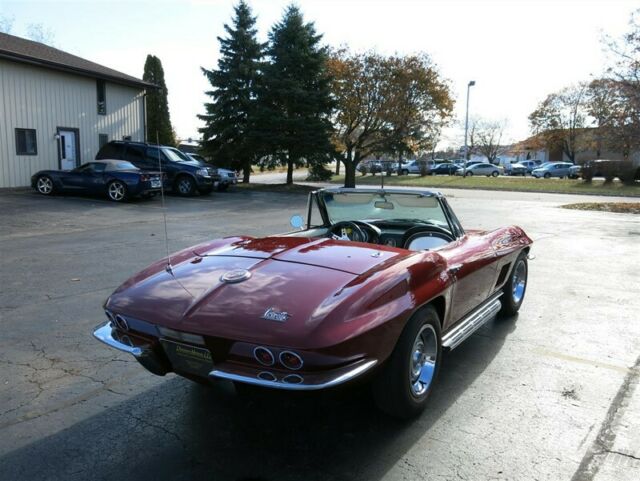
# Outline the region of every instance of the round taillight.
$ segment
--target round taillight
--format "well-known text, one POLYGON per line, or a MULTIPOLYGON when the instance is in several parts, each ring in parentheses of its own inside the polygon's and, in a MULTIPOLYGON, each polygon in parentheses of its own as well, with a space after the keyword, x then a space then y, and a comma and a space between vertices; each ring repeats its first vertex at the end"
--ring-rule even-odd
POLYGON ((289 351, 282 351, 279 356, 280 363, 285 367, 292 370, 299 370, 303 365, 303 361, 301 357, 297 354, 293 352, 289 351))
POLYGON ((289 384, 299 384, 303 382, 303 378, 300 375, 296 374, 289 374, 283 378, 283 382, 289 384))
POLYGON ((272 366, 275 362, 275 358, 272 352, 268 349, 264 347, 260 346, 255 348, 253 352, 254 358, 261 364, 267 366, 272 366))
POLYGON ((262 371, 256 376, 260 379, 264 381, 274 382, 278 380, 277 379, 276 376, 272 373, 264 371, 262 371))

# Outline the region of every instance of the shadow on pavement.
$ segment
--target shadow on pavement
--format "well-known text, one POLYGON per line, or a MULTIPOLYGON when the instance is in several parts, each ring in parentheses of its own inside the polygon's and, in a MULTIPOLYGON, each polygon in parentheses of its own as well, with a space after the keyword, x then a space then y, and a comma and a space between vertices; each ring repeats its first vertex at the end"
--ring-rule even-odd
POLYGON ((445 356, 437 387, 424 414, 411 422, 400 422, 387 417, 376 410, 366 388, 362 386, 326 393, 296 395, 266 392, 250 396, 237 396, 231 384, 218 384, 210 388, 193 384, 182 378, 171 378, 161 385, 56 434, 10 453, 0 459, 0 479, 41 480, 170 480, 208 479, 212 480, 251 481, 381 479, 434 424, 488 366, 500 350, 506 338, 516 327, 515 319, 492 322, 482 329, 483 336, 473 336, 456 350, 445 356))

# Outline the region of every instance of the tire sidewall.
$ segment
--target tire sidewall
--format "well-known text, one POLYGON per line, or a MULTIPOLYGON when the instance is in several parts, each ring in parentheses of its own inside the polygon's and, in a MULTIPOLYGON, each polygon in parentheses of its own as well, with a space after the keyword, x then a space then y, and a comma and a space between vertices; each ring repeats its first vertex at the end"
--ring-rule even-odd
POLYGON ((391 355, 379 372, 373 383, 374 397, 379 407, 392 416, 403 419, 407 419, 418 415, 425 407, 436 384, 442 360, 442 346, 440 320, 436 310, 431 306, 426 306, 414 314, 403 330, 391 355), (417 399, 412 393, 409 373, 412 351, 416 337, 425 324, 430 324, 434 331, 438 342, 435 369, 431 383, 426 392, 417 399))
POLYGON ((517 258, 513 265, 508 278, 503 288, 503 295, 501 299, 502 303, 502 307, 500 312, 502 316, 513 316, 518 312, 526 296, 528 285, 528 269, 527 254, 523 251, 517 258), (512 294, 514 273, 520 262, 524 262, 525 268, 525 284, 522 296, 518 303, 514 302, 512 294))

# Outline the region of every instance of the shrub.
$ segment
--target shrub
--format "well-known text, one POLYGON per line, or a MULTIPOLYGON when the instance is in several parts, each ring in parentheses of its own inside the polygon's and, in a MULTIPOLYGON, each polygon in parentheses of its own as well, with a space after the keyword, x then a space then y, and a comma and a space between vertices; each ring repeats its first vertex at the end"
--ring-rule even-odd
POLYGON ((333 175, 332 171, 325 168, 322 163, 316 162, 318 163, 312 163, 309 169, 309 173, 306 179, 307 181, 322 182, 331 180, 332 175, 333 175))

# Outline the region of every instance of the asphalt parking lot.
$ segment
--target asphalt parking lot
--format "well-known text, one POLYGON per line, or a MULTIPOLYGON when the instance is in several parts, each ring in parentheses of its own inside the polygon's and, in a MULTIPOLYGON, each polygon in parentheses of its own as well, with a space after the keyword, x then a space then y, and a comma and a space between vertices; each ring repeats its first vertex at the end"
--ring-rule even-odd
MULTIPOLYGON (((434 479, 575 480, 640 480, 640 277, 640 223, 638 216, 558 209, 559 204, 595 200, 581 196, 450 190, 450 202, 465 227, 490 229, 506 224, 520 224, 535 241, 527 297, 517 319, 489 323, 444 359, 439 385, 426 411, 412 423, 400 423, 377 413, 364 387, 311 396, 272 395, 238 398, 231 385, 199 386, 177 376, 154 377, 132 360, 92 340, 91 330, 103 320, 102 302, 119 283, 165 253, 162 209, 158 199, 119 205, 97 199, 65 197, 44 198, 30 192, 0 193, 0 328, 0 480, 191 480, 395 480, 434 479)), ((209 238, 235 234, 264 235, 289 230, 288 217, 305 210, 305 195, 238 191, 188 199, 167 198, 167 214, 170 249, 176 250, 209 238)))

